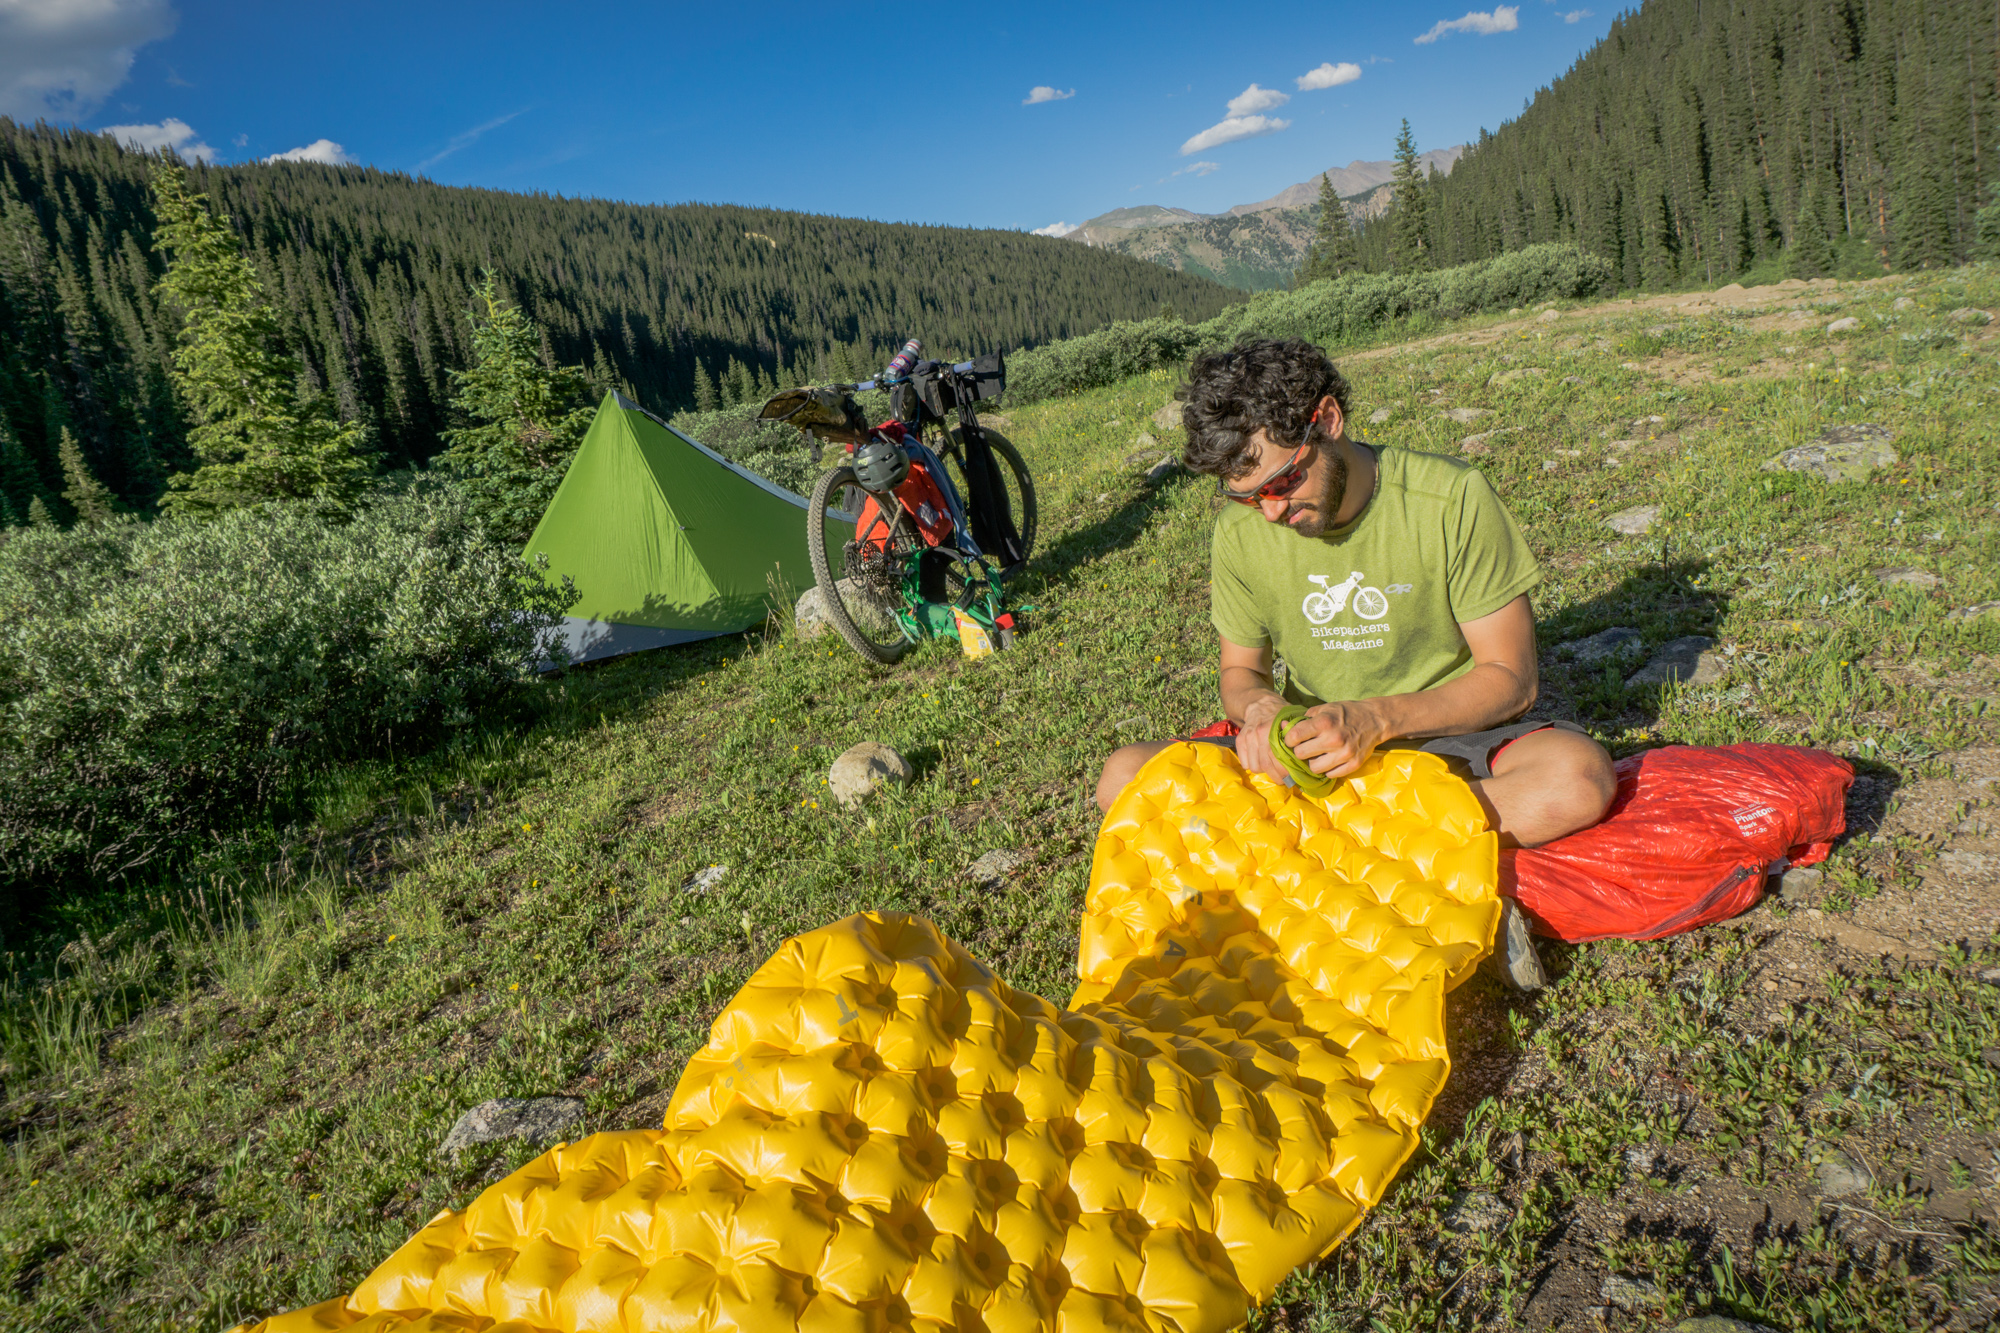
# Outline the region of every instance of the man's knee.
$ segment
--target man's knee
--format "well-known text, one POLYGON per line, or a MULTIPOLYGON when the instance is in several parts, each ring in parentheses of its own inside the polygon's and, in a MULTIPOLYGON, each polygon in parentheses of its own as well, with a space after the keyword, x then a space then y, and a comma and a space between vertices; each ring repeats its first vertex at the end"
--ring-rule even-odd
POLYGON ((1566 732, 1568 744, 1564 745, 1552 765, 1550 792, 1557 795, 1563 808, 1563 820, 1572 832, 1595 824, 1603 818, 1615 797, 1617 783, 1615 766, 1607 750, 1589 737, 1566 732))
POLYGON ((1107 812, 1117 796, 1151 757, 1164 747, 1167 742, 1148 742, 1123 746, 1113 752, 1106 760, 1096 788, 1096 801, 1101 811, 1107 812))

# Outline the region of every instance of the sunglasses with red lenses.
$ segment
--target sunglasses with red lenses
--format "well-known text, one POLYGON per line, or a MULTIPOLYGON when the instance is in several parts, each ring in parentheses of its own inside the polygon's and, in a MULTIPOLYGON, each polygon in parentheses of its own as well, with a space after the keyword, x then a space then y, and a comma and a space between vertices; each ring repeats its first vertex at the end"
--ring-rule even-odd
MULTIPOLYGON (((1264 501, 1288 498, 1300 487, 1306 475, 1308 465, 1302 461, 1311 443, 1301 445, 1288 462, 1255 488, 1245 491, 1236 491, 1224 486, 1218 487, 1222 497, 1247 505, 1256 506, 1264 501)), ((1308 424, 1308 434, 1321 418, 1316 410, 1308 424)))

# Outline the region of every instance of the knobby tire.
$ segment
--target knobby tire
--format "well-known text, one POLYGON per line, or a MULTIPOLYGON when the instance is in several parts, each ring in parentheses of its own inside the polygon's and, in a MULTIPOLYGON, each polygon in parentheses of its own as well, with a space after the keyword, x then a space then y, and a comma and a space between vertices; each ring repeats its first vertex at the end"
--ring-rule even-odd
MULTIPOLYGON (((861 656, 880 665, 894 665, 913 645, 901 636, 892 644, 877 642, 860 629, 844 603, 827 550, 826 515, 834 495, 850 486, 859 487, 853 468, 840 465, 821 474, 808 501, 809 517, 808 552, 825 617, 842 639, 861 656)), ((886 498, 890 506, 895 506, 894 496, 878 498, 878 505, 886 498)), ((901 517, 900 507, 896 507, 899 521, 901 517)), ((861 587, 857 579, 851 586, 861 587)))

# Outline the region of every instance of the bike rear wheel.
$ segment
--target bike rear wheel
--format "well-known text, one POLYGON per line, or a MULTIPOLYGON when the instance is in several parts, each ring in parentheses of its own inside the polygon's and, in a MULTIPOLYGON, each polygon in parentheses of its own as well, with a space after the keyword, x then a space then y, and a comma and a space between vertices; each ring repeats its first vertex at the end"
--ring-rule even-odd
MULTIPOLYGON (((1012 575, 1024 566, 1032 555, 1038 521, 1035 487, 1029 470, 1016 446, 997 431, 981 426, 981 431, 997 458, 1004 497, 1021 543, 1021 560, 1001 569, 1002 576, 1012 575)), ((970 503, 962 431, 954 425, 949 433, 955 447, 949 453, 947 463, 962 500, 970 503)))
POLYGON ((858 525, 852 539, 826 521, 827 511, 848 495, 862 495, 852 467, 838 466, 820 475, 808 503, 808 551, 825 618, 844 641, 861 656, 882 666, 896 663, 912 645, 898 618, 908 568, 923 546, 893 496, 878 505, 866 533, 858 525))

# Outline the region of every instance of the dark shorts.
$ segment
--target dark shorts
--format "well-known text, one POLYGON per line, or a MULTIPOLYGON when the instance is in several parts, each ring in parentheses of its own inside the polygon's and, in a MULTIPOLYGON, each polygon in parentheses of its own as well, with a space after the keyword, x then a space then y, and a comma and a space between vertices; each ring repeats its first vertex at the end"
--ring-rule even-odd
MULTIPOLYGON (((1459 776, 1474 780, 1492 778, 1492 759, 1509 744, 1523 736, 1547 729, 1556 729, 1587 735, 1583 728, 1567 721, 1546 722, 1520 722, 1473 733, 1426 739, 1398 739, 1385 742, 1379 749, 1414 749, 1443 757, 1459 776)), ((1233 746, 1238 729, 1234 723, 1223 722, 1206 727, 1183 740, 1233 746)))

